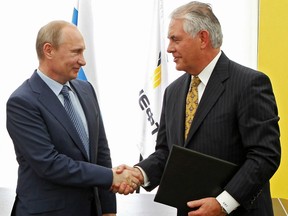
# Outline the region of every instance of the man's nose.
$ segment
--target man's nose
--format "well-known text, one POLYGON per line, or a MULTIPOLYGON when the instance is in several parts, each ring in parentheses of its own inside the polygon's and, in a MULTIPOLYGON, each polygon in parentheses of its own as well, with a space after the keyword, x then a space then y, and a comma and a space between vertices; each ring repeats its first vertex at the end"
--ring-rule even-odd
POLYGON ((86 62, 83 54, 79 59, 78 62, 81 66, 85 66, 86 64, 86 62))

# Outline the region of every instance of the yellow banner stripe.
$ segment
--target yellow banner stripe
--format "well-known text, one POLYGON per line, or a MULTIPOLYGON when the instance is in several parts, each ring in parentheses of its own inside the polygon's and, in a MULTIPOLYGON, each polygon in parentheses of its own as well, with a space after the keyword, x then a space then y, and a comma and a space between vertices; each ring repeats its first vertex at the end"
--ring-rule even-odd
POLYGON ((161 83, 161 65, 160 65, 154 70, 153 79, 153 87, 154 89, 158 87, 161 83))

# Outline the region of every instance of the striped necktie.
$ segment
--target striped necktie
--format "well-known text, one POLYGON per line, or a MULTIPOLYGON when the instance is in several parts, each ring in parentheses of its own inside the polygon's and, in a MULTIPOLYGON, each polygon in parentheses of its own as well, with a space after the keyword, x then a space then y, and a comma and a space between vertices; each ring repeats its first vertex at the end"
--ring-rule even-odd
POLYGON ((196 112, 196 110, 198 106, 198 86, 201 82, 201 81, 198 76, 194 76, 192 80, 191 86, 187 95, 186 100, 186 106, 185 125, 185 139, 186 141, 189 132, 192 121, 196 112))
POLYGON ((60 93, 63 95, 64 99, 64 107, 66 111, 74 125, 79 135, 89 158, 89 139, 84 127, 83 123, 79 115, 75 109, 70 99, 69 90, 71 89, 66 85, 64 85, 60 93))

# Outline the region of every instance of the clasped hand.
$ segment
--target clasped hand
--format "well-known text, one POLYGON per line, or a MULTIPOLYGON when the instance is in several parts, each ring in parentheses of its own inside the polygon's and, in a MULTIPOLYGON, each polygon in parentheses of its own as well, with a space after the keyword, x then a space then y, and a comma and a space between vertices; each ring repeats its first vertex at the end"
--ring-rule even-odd
POLYGON ((125 165, 121 165, 116 167, 112 168, 113 174, 113 182, 111 187, 111 191, 115 193, 123 194, 126 195, 130 193, 134 193, 135 190, 139 188, 141 184, 143 184, 144 179, 142 174, 140 170, 137 168, 132 167, 125 165))

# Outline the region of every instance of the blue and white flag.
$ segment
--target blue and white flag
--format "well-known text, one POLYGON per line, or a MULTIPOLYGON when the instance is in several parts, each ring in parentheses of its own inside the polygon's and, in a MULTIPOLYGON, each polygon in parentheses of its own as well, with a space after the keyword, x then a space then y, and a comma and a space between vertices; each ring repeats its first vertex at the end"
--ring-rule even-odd
POLYGON ((97 86, 96 67, 95 48, 94 39, 95 41, 94 34, 94 27, 93 6, 93 0, 76 0, 75 6, 73 12, 72 23, 74 23, 78 28, 82 34, 84 38, 86 47, 84 54, 84 57, 86 61, 86 65, 80 69, 79 73, 78 74, 78 78, 84 80, 88 80, 93 86, 96 92, 98 92, 97 86))
POLYGON ((145 71, 145 80, 142 88, 139 89, 139 108, 142 122, 140 134, 140 140, 138 146, 142 158, 146 158, 155 151, 156 138, 158 133, 160 117, 162 106, 162 99, 164 91, 167 86, 168 81, 167 72, 167 60, 166 55, 164 35, 163 30, 164 26, 163 9, 163 4, 162 0, 154 0, 154 4, 153 19, 151 25, 151 32, 150 45, 148 54, 147 58, 148 58, 147 66, 144 71, 145 71))

